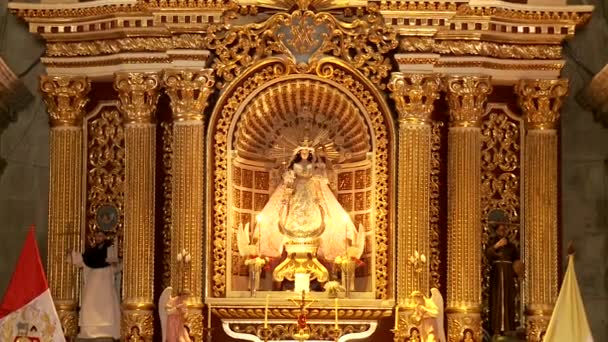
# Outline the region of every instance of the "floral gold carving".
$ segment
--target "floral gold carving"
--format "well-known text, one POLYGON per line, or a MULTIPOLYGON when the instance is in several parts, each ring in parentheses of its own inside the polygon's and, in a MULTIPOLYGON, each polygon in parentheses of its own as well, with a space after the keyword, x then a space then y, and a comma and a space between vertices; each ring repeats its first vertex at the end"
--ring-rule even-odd
POLYGON ((448 332, 446 337, 448 341, 464 341, 465 330, 471 330, 475 342, 482 342, 481 320, 479 314, 477 313, 455 312, 457 313, 448 313, 447 320, 447 328, 448 332))
POLYGON ((203 69, 197 70, 183 69, 169 69, 164 72, 163 78, 163 82, 166 88, 166 92, 171 100, 171 105, 175 121, 185 121, 194 120, 199 121, 203 119, 204 115, 204 110, 208 104, 207 100, 209 96, 213 92, 215 83, 212 69, 203 69))
POLYGON ((122 255, 122 244, 124 220, 125 161, 125 135, 122 116, 114 106, 105 107, 95 116, 89 119, 86 126, 87 132, 87 175, 86 179, 87 185, 86 198, 87 196, 86 212, 87 242, 92 242, 93 233, 98 230, 96 218, 98 209, 104 205, 111 205, 118 209, 119 218, 115 229, 112 233, 119 250, 119 254, 122 255))
MULTIPOLYGON (((366 320, 369 319, 379 319, 393 316, 393 311, 390 309, 338 309, 339 320, 356 319, 366 320)), ((213 314, 221 318, 245 319, 264 318, 265 312, 265 308, 247 308, 229 307, 227 308, 213 308, 213 314)), ((274 319, 297 319, 300 313, 299 308, 275 308, 268 308, 268 317, 274 319)), ((329 309, 325 308, 307 308, 308 312, 307 317, 311 319, 335 319, 335 311, 333 308, 329 309)))
POLYGON ((57 312, 65 336, 68 337, 75 338, 78 333, 78 319, 76 311, 74 307, 72 310, 66 310, 58 309, 57 312))
POLYGON ((162 131, 161 135, 162 145, 162 165, 164 176, 162 184, 162 188, 164 199, 162 210, 163 216, 162 238, 163 252, 162 266, 163 272, 161 280, 162 288, 170 287, 171 281, 171 247, 172 225, 172 159, 173 151, 172 147, 173 135, 173 124, 169 122, 163 122, 159 125, 162 131))
POLYGON ((84 111, 84 107, 88 101, 87 95, 90 90, 90 82, 86 77, 58 76, 52 76, 42 75, 40 81, 40 89, 43 95, 43 98, 50 116, 50 120, 51 126, 76 126, 80 124, 82 120, 84 111))
POLYGON ((203 342, 203 333, 205 329, 203 325, 204 319, 203 315, 200 309, 196 309, 196 310, 188 312, 185 317, 184 324, 188 329, 192 342, 203 342))
POLYGON ((125 119, 126 123, 148 123, 153 121, 157 103, 160 93, 158 92, 159 88, 159 78, 158 74, 154 73, 126 72, 120 72, 115 74, 114 87, 118 94, 120 101, 119 109, 126 115, 125 119))
POLYGON ((151 311, 137 310, 132 311, 123 311, 121 326, 121 340, 139 342, 152 342, 154 332, 153 323, 153 314, 151 311))
POLYGON ((388 88, 392 91, 391 98, 395 101, 400 121, 405 120, 418 121, 423 122, 428 121, 434 107, 434 101, 439 98, 440 80, 435 74, 411 74, 393 73, 388 88))
MULTIPOLYGON (((356 19, 352 22, 341 22, 328 12, 296 11, 289 13, 276 13, 265 21, 225 30, 219 26, 210 26, 208 36, 204 37, 207 48, 215 51, 218 57, 214 62, 213 66, 217 73, 225 82, 229 82, 251 65, 263 58, 275 55, 286 55, 294 64, 298 63, 298 69, 307 72, 315 67, 320 59, 325 55, 337 56, 357 69, 382 89, 382 80, 388 76, 388 72, 391 68, 390 61, 384 55, 398 46, 396 33, 391 27, 384 24, 381 16, 371 13, 363 19, 356 19), (286 44, 285 35, 279 28, 310 21, 325 36, 319 47, 304 60, 297 59, 286 44)), ((290 39, 300 40, 304 39, 300 32, 290 39)), ((306 38, 310 46, 314 46, 314 38, 306 38)))
POLYGON ((436 40, 430 37, 405 37, 400 39, 400 51, 405 52, 430 52, 445 55, 455 55, 459 56, 472 55, 511 59, 554 59, 558 60, 562 58, 562 53, 561 46, 557 45, 504 44, 484 41, 452 40, 436 40))
POLYGON ((551 316, 550 313, 547 315, 531 315, 527 317, 526 322, 526 341, 533 342, 542 342, 543 340, 541 336, 542 333, 545 332, 549 324, 551 316))
POLYGON ((445 81, 445 85, 447 89, 447 100, 449 105, 450 117, 450 126, 457 127, 477 126, 479 120, 484 113, 485 103, 488 95, 492 90, 489 76, 464 76, 460 77, 448 77, 445 81))
POLYGON ((431 124, 432 128, 431 143, 431 161, 430 184, 430 233, 429 242, 430 252, 429 257, 430 279, 430 283, 429 287, 434 287, 439 289, 441 287, 440 278, 441 251, 440 246, 440 227, 439 223, 440 215, 440 205, 439 201, 440 193, 441 151, 441 141, 443 122, 433 121, 431 124))
MULTIPOLYGON (((339 337, 347 334, 364 332, 368 330, 370 326, 369 324, 339 324, 336 332, 333 323, 325 324, 320 324, 308 323, 307 326, 309 329, 309 340, 322 341, 337 341, 339 337)), ((299 330, 294 321, 294 324, 269 324, 270 332, 270 336, 266 336, 267 339, 276 341, 287 340, 293 340, 294 334, 299 330)), ((231 323, 230 329, 238 333, 248 334, 260 337, 264 336, 264 324, 257 324, 231 323)))
POLYGON ((542 80, 522 80, 517 84, 515 89, 519 96, 519 104, 524 113, 527 126, 531 129, 554 129, 559 118, 561 106, 568 91, 568 80, 562 79, 554 80, 544 79, 542 80))

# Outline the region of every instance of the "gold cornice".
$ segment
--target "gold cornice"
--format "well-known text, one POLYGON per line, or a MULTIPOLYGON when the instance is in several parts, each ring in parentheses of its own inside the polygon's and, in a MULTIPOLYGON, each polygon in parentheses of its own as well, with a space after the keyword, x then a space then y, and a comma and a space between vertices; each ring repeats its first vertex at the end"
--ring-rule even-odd
MULTIPOLYGON (((217 307, 219 308, 212 308, 213 315, 220 318, 239 319, 263 319, 265 315, 265 310, 261 307, 253 307, 249 308, 237 307, 217 307)), ((340 308, 338 311, 338 316, 340 320, 350 319, 357 319, 364 320, 390 317, 394 314, 392 309, 366 309, 340 308)), ((271 319, 297 319, 300 314, 299 308, 290 307, 288 308, 279 308, 275 307, 268 309, 268 317, 271 319)), ((329 309, 319 308, 308 308, 307 319, 335 319, 335 311, 333 308, 329 309)))

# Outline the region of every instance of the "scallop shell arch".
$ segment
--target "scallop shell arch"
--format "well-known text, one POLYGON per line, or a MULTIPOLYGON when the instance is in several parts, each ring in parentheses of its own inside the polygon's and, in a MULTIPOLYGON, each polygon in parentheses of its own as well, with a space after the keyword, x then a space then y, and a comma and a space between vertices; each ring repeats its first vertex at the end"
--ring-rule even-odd
POLYGON ((239 156, 246 159, 274 163, 283 162, 291 157, 297 148, 306 143, 318 150, 322 150, 326 157, 335 162, 353 162, 365 159, 367 153, 371 151, 371 140, 367 124, 355 102, 334 86, 314 79, 292 80, 272 85, 258 94, 245 109, 238 125, 233 144, 236 148, 239 156))

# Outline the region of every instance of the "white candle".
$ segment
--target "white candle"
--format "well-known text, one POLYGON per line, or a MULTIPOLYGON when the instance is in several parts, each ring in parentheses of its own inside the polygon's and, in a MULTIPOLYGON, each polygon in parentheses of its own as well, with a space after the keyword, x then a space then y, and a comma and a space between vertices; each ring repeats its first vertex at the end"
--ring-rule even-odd
POLYGON ((265 310, 264 323, 264 328, 268 328, 268 315, 269 299, 269 295, 267 295, 266 298, 265 310))
POLYGON ((338 327, 338 298, 335 298, 335 328, 337 331, 338 327))
POLYGON ((212 329, 211 328, 211 308, 212 307, 208 306, 208 330, 212 329))
POLYGON ((398 330, 399 324, 399 305, 396 305, 395 310, 395 323, 394 330, 398 330))

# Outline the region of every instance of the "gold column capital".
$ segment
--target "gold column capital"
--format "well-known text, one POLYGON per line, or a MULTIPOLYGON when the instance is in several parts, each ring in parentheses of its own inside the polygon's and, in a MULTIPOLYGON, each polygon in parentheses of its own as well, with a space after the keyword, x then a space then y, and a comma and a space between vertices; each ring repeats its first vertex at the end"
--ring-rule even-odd
POLYGON ((204 110, 208 104, 207 100, 214 90, 215 80, 213 73, 213 69, 167 69, 163 75, 163 83, 166 87, 165 91, 170 98, 174 121, 201 121, 204 117, 204 110))
POLYGON ((424 123, 428 122, 433 111, 434 107, 434 101, 440 97, 439 93, 441 86, 439 77, 435 74, 411 73, 407 73, 393 72, 387 88, 392 92, 391 97, 395 102, 399 117, 400 122, 424 123))
POLYGON ((160 78, 158 74, 153 72, 119 72, 114 74, 114 89, 118 92, 118 96, 120 101, 119 108, 126 117, 126 123, 150 123, 154 121, 154 115, 160 94, 159 92, 160 78))
POLYGON ((568 80, 564 79, 525 79, 520 81, 515 87, 515 91, 518 96, 518 102, 524 114, 526 125, 531 129, 554 129, 559 119, 561 107, 564 99, 568 92, 568 80))
POLYGON ((447 99, 449 108, 450 127, 478 127, 480 119, 484 113, 487 96, 491 93, 492 89, 491 80, 490 76, 452 76, 448 77, 443 81, 447 92, 447 99))
POLYGON ((45 104, 50 115, 50 123, 52 127, 67 126, 79 126, 84 115, 84 107, 88 101, 87 95, 91 88, 90 82, 86 76, 57 76, 41 75, 40 80, 40 89, 42 93, 45 104))

